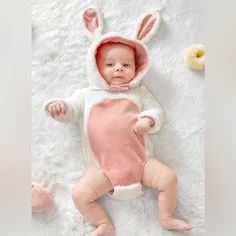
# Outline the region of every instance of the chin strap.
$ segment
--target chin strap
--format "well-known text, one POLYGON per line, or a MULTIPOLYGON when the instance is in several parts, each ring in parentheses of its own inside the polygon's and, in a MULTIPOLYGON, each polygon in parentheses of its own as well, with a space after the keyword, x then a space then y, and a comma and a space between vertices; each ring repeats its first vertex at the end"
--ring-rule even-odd
POLYGON ((109 84, 109 91, 114 92, 124 92, 129 90, 130 89, 129 84, 125 84, 117 85, 109 84))

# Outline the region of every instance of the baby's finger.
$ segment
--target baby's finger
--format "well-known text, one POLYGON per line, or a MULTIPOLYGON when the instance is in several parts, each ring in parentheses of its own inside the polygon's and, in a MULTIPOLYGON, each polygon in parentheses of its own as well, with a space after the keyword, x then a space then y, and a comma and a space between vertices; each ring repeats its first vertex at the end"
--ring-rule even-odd
POLYGON ((141 133, 141 127, 139 126, 137 126, 137 134, 140 135, 141 133))
POLYGON ((62 114, 62 109, 60 105, 61 104, 57 104, 57 108, 58 116, 62 114))
POLYGON ((53 111, 53 107, 50 105, 47 110, 48 110, 48 111, 53 118, 54 116, 53 111))
POLYGON ((60 114, 64 114, 64 110, 63 105, 62 103, 59 104, 60 108, 60 114))
POLYGON ((141 130, 142 135, 143 134, 146 133, 146 127, 142 127, 141 130))
POLYGON ((144 133, 144 132, 143 128, 140 128, 139 133, 141 135, 145 134, 144 133))
POLYGON ((140 126, 138 122, 135 124, 135 128, 134 129, 136 134, 140 133, 139 132, 140 126))
POLYGON ((56 106, 58 114, 59 116, 61 114, 62 110, 60 104, 57 104, 56 106))
POLYGON ((62 112, 65 116, 67 109, 67 108, 65 104, 64 103, 60 103, 61 108, 62 110, 62 112))
POLYGON ((142 129, 142 134, 144 134, 148 132, 149 131, 149 127, 147 126, 143 126, 142 129))
POLYGON ((137 133, 138 138, 142 138, 143 136, 143 134, 141 130, 139 129, 137 133))
POLYGON ((136 133, 136 123, 133 128, 134 133, 136 133))
POLYGON ((145 129, 145 133, 148 133, 150 129, 150 127, 146 127, 145 129))
POLYGON ((50 115, 54 118, 55 117, 53 111, 51 111, 53 110, 49 111, 50 115))
POLYGON ((52 108, 50 104, 47 109, 47 110, 50 114, 52 112, 52 108))
POLYGON ((52 108, 54 116, 58 116, 58 114, 56 106, 53 106, 52 108))

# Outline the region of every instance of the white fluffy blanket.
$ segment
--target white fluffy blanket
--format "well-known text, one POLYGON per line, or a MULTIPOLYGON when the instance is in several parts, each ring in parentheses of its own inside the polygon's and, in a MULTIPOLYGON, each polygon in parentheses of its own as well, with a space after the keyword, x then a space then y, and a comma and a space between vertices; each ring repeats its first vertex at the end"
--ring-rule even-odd
POLYGON ((46 213, 34 213, 32 217, 33 231, 33 236, 90 236, 94 228, 84 220, 73 204, 71 197, 71 189, 84 172, 85 163, 81 149, 78 125, 64 125, 56 122, 46 116, 42 108, 43 103, 51 98, 68 96, 78 88, 87 87, 86 70, 86 55, 89 43, 83 32, 80 20, 82 10, 89 5, 96 5, 104 15, 104 32, 115 31, 131 34, 140 15, 151 9, 155 10, 165 5, 161 12, 163 19, 159 32, 155 36, 148 44, 151 58, 151 68, 146 77, 144 83, 157 99, 165 111, 165 119, 164 126, 160 132, 152 137, 154 143, 156 157, 171 168, 176 171, 179 181, 179 188, 176 215, 192 224, 194 229, 189 233, 180 233, 161 230, 157 220, 157 194, 154 190, 146 189, 144 196, 139 199, 125 202, 114 201, 107 197, 101 198, 101 203, 108 211, 117 229, 117 236, 153 236, 182 235, 201 236, 205 235, 204 230, 204 112, 203 108, 204 96, 204 72, 194 72, 188 69, 182 62, 182 53, 186 46, 197 43, 204 43, 204 17, 205 0, 171 0, 167 1, 159 0, 131 0, 127 1, 115 0, 96 0, 92 1, 72 0, 34 0, 32 8, 33 13, 32 22, 32 125, 33 129, 32 146, 32 180, 42 184, 52 195, 56 204, 55 208, 46 213))

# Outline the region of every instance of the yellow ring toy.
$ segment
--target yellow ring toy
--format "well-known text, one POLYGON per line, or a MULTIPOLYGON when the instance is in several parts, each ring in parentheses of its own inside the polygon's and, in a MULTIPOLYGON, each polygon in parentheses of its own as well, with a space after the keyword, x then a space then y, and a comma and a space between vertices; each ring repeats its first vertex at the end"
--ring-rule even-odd
POLYGON ((205 49, 204 45, 199 44, 195 44, 190 46, 185 49, 183 55, 183 59, 185 63, 190 69, 197 70, 203 70, 205 67, 205 49))

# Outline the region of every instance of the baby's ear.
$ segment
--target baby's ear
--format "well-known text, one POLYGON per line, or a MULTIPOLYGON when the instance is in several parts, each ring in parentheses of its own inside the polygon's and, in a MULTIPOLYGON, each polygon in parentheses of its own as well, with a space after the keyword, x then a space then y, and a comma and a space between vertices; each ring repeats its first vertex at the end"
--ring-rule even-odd
POLYGON ((134 32, 134 38, 135 38, 143 42, 143 43, 147 43, 156 32, 159 28, 161 20, 161 16, 160 16, 159 12, 155 12, 147 14, 146 14, 139 19, 138 23, 134 32))
POLYGON ((86 9, 85 9, 82 14, 82 21, 87 31, 88 35, 90 38, 95 37, 102 34, 103 26, 101 17, 98 11, 95 7, 90 7, 86 9))

